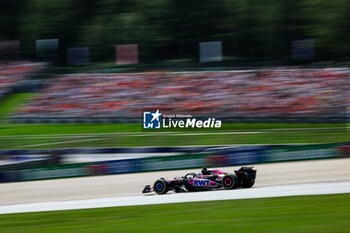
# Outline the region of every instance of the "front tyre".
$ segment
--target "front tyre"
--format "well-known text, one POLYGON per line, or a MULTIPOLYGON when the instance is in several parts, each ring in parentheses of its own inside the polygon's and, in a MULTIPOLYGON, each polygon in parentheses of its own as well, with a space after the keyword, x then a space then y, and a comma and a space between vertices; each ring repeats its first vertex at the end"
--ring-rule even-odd
POLYGON ((229 175, 225 175, 222 179, 221 182, 224 189, 228 190, 236 188, 237 184, 237 176, 233 174, 227 174, 229 175))
POLYGON ((168 183, 167 181, 163 179, 158 179, 160 180, 156 180, 154 184, 153 188, 156 193, 160 195, 165 194, 168 192, 168 183))

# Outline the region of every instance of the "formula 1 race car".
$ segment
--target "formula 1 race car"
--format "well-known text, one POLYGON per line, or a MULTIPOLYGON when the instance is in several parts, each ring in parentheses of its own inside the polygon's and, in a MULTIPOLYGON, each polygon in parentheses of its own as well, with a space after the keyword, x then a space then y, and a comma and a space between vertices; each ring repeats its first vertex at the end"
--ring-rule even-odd
POLYGON ((154 191, 158 194, 165 194, 169 191, 172 190, 178 193, 181 192, 185 192, 204 191, 226 189, 245 188, 250 188, 254 185, 257 171, 252 168, 254 167, 242 167, 238 170, 235 170, 234 173, 227 173, 222 171, 216 170, 209 170, 204 167, 200 173, 189 173, 182 177, 176 177, 171 180, 166 180, 165 178, 161 178, 155 181, 153 187, 147 184, 143 190, 143 193, 148 193, 154 191))

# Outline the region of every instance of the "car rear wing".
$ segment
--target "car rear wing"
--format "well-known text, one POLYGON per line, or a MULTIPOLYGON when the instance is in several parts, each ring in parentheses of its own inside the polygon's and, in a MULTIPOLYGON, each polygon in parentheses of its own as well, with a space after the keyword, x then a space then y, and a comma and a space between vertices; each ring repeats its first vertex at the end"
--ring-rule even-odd
POLYGON ((257 170, 252 169, 255 167, 242 167, 238 170, 236 170, 234 171, 238 178, 240 179, 244 178, 247 179, 247 178, 251 179, 255 179, 256 177, 257 170))

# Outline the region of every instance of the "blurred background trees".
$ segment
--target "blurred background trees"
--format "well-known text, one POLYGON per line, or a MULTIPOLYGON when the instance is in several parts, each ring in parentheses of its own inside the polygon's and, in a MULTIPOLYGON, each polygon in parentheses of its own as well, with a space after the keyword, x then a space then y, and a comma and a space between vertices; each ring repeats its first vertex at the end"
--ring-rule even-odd
POLYGON ((90 46, 91 61, 110 61, 115 59, 115 44, 138 44, 140 49, 140 59, 144 61, 158 61, 176 59, 185 59, 198 60, 198 43, 204 41, 223 41, 223 54, 225 59, 250 60, 277 60, 286 62, 290 60, 292 40, 311 38, 315 39, 315 61, 326 60, 346 61, 350 59, 350 0, 344 0, 234 0, 161 0, 20 0, 2 0, 0 4, 0 40, 21 40, 21 55, 25 58, 35 58, 35 40, 40 39, 58 38, 60 40, 59 49, 60 59, 64 61, 67 48, 77 46, 90 46))

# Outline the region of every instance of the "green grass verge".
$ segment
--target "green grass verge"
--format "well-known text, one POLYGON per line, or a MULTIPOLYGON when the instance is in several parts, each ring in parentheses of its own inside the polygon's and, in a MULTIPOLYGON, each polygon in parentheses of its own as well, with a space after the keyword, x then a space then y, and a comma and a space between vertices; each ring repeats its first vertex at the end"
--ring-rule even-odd
POLYGON ((1 100, 0 107, 0 123, 4 124, 4 122, 3 121, 6 115, 9 114, 17 107, 28 99, 34 96, 36 94, 34 93, 22 93, 18 94, 13 94, 8 96, 1 100))
POLYGON ((2 124, 0 131, 0 135, 36 135, 59 134, 70 134, 93 133, 111 133, 130 132, 139 133, 143 132, 148 133, 154 133, 174 131, 183 132, 216 132, 238 130, 242 131, 267 130, 286 129, 284 130, 293 129, 301 129, 298 131, 314 131, 318 128, 329 128, 336 127, 340 129, 337 131, 346 131, 346 127, 345 124, 305 124, 265 123, 225 123, 220 130, 200 129, 182 130, 176 129, 162 130, 142 130, 142 124, 131 123, 129 124, 2 124))
MULTIPOLYGON (((0 129, 0 149, 19 148, 61 148, 84 147, 117 147, 140 146, 174 146, 197 145, 218 145, 241 144, 276 144, 299 143, 325 143, 344 142, 349 141, 350 136, 346 129, 339 126, 340 129, 320 130, 313 128, 324 127, 323 125, 288 125, 279 124, 278 126, 273 124, 230 124, 226 129, 249 131, 258 132, 256 133, 246 133, 220 134, 225 131, 214 131, 207 134, 193 135, 184 133, 192 133, 187 131, 174 134, 170 133, 162 134, 158 132, 150 132, 144 135, 139 124, 103 124, 87 125, 83 124, 77 125, 51 125, 47 124, 37 125, 30 125, 3 125, 0 129), (23 137, 23 135, 34 135, 43 137, 23 137), (276 127, 285 130, 272 130, 276 127), (92 134, 87 137, 79 134, 92 134), (133 133, 138 135, 122 134, 124 133, 133 133), (301 129, 304 127, 312 129, 301 129), (293 129, 287 129, 293 127, 293 129)), ((338 125, 332 125, 332 127, 338 127, 338 125)))
MULTIPOLYGON (((178 132, 174 134, 172 133, 162 134, 155 132, 144 134, 140 131, 139 125, 135 124, 117 125, 21 125, 4 127, 0 129, 0 149, 17 148, 61 148, 84 147, 117 147, 140 146, 174 146, 197 145, 218 145, 241 144, 277 144, 300 143, 327 143, 344 142, 349 141, 349 133, 343 128, 336 130, 318 130, 314 129, 284 130, 260 130, 246 129, 249 131, 255 131, 258 133, 250 133, 218 134, 212 133, 196 135, 188 135, 178 132), (84 135, 73 135, 76 134, 92 134, 87 137, 84 135), (27 137, 22 135, 34 135, 42 137, 31 136, 27 137), (133 133, 137 135, 127 134, 119 134, 122 133, 133 133)), ((264 125, 267 129, 270 125, 264 125)), ((243 125, 238 125, 237 129, 243 125)), ((215 131, 221 133, 224 131, 215 131)), ((250 127, 255 127, 251 124, 250 127)), ((187 131, 182 133, 188 133, 187 131)))
POLYGON ((46 212, 0 215, 0 230, 7 233, 18 232, 34 233, 48 232, 52 233, 57 232, 106 232, 183 232, 273 232, 349 232, 350 226, 350 194, 340 194, 336 195, 327 195, 305 196, 270 198, 222 201, 200 202, 124 207, 119 207, 81 210, 46 212))
MULTIPOLYGON (((23 94, 15 94, 11 95, 1 102, 0 109, 0 149, 29 148, 60 148, 83 147, 116 147, 139 146, 174 146, 197 145, 217 145, 240 144, 275 144, 298 143, 323 143, 344 142, 349 141, 350 136, 346 129, 345 124, 294 124, 272 123, 241 123, 223 124, 222 129, 209 131, 218 133, 226 131, 258 131, 258 133, 246 134, 223 134, 181 135, 170 134, 163 130, 167 134, 159 134, 163 132, 158 130, 150 131, 142 131, 141 124, 8 124, 4 123, 4 116, 10 113, 19 105, 36 94, 28 93, 23 94), (85 136, 72 135, 75 134, 94 134, 87 139, 85 136), (119 133, 139 133, 139 135, 123 135, 119 133), (54 138, 45 136, 61 134, 62 136, 54 138), (23 137, 23 135, 34 135, 43 137, 23 137), (330 128, 327 130, 316 128, 330 128), (106 135, 93 135, 95 134, 108 134, 106 135), (141 135, 141 133, 147 133, 147 135, 141 135), (337 126, 337 130, 332 128, 337 126)), ((209 129, 197 129, 182 131, 170 129, 179 133, 203 132, 209 129)))

